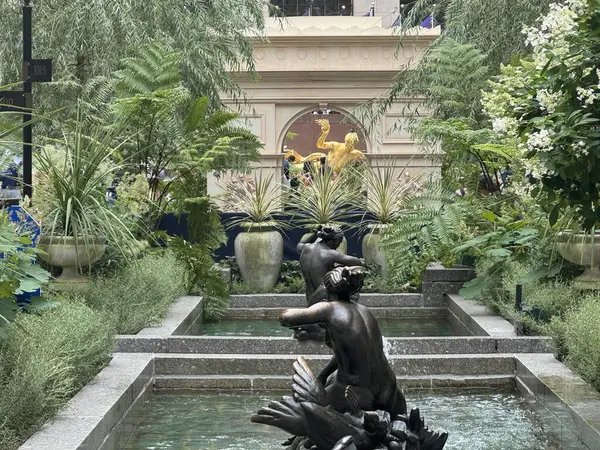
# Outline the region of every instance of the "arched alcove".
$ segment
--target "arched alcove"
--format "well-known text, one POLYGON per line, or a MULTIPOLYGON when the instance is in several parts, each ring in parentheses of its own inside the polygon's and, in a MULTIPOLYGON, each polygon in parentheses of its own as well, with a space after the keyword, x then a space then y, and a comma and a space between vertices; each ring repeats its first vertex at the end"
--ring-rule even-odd
POLYGON ((298 112, 286 124, 279 135, 277 147, 280 152, 293 150, 305 157, 312 153, 324 151, 317 148, 316 144, 322 133, 320 124, 316 120, 327 119, 332 127, 326 140, 330 141, 343 142, 346 134, 353 130, 359 135, 359 142, 356 148, 364 153, 370 153, 370 142, 363 126, 354 116, 341 108, 332 105, 325 109, 317 107, 307 108, 298 112))

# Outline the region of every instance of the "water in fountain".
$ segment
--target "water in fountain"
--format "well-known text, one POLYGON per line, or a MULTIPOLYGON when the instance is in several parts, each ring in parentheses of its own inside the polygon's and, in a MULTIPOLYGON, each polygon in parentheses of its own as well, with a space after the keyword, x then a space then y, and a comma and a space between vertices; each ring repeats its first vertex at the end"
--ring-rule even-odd
MULTIPOLYGON (((249 423, 248 416, 280 393, 220 393, 212 391, 195 392, 161 392, 154 394, 142 413, 142 421, 128 440, 119 446, 119 450, 169 450, 173 449, 210 450, 238 449, 247 450, 271 450, 282 448, 280 444, 290 435, 276 428, 249 423)), ((544 416, 544 423, 528 408, 524 399, 513 393, 488 393, 481 391, 448 393, 429 391, 425 393, 411 392, 410 403, 418 404, 430 425, 449 431, 451 437, 444 450, 488 450, 492 449, 517 450, 577 449, 582 447, 570 446, 578 440, 570 440, 565 436, 561 436, 565 429, 549 421, 554 417, 550 414, 544 416)))

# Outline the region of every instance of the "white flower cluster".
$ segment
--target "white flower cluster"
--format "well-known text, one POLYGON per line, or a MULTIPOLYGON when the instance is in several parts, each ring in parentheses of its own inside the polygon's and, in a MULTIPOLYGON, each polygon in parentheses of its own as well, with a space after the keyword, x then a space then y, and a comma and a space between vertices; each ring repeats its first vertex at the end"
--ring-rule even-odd
POLYGON ((573 144, 573 151, 576 157, 578 157, 582 155, 586 155, 585 156, 589 155, 589 150, 586 142, 582 141, 579 141, 573 144))
POLYGON ((550 114, 554 113, 564 97, 564 93, 561 91, 555 92, 551 92, 546 89, 542 89, 537 92, 537 99, 539 103, 541 108, 546 111, 550 114))
POLYGON ((502 66, 502 72, 496 81, 487 82, 491 90, 482 92, 482 99, 483 113, 492 119, 492 125, 494 132, 501 136, 517 137, 518 120, 515 116, 526 109, 529 101, 534 96, 530 95, 524 99, 518 92, 526 87, 526 83, 529 83, 529 76, 524 67, 512 66, 502 66))
POLYGON ((527 138, 527 146, 530 152, 531 151, 547 152, 553 149, 552 142, 552 137, 550 131, 546 129, 543 129, 538 132, 534 132, 529 134, 527 138))
POLYGON ((600 95, 592 88, 584 88, 579 85, 576 89, 577 93, 577 97, 583 104, 584 108, 591 106, 594 102, 600 98, 600 95))
POLYGON ((495 117, 492 121, 492 127, 494 132, 500 136, 515 136, 517 132, 518 121, 516 119, 508 117, 495 117))
POLYGON ((568 55, 569 51, 568 37, 574 35, 578 29, 577 19, 584 10, 586 5, 584 0, 566 0, 563 4, 556 3, 550 4, 550 11, 543 19, 539 27, 533 27, 527 28, 522 32, 527 35, 526 43, 533 47, 533 56, 539 69, 543 68, 552 56, 559 57, 568 55))

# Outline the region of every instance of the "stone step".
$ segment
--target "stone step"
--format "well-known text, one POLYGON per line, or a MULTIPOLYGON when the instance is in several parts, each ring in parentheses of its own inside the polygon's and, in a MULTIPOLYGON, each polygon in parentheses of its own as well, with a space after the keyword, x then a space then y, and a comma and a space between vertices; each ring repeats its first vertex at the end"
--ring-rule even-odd
MULTIPOLYGON (((276 355, 156 355, 155 362, 155 374, 185 376, 191 375, 246 376, 291 376, 293 372, 292 365, 297 356, 276 355)), ((437 355, 393 356, 389 358, 390 364, 397 375, 405 376, 460 375, 466 376, 479 375, 512 375, 515 371, 514 356, 507 354, 500 355, 437 355)), ((321 370, 330 359, 329 355, 307 355, 306 360, 315 373, 321 370)))
MULTIPOLYGON (((435 318, 446 318, 448 313, 447 308, 431 307, 368 307, 374 316, 379 319, 402 319, 435 318)), ((251 308, 229 308, 224 319, 237 320, 277 320, 281 313, 287 308, 277 307, 255 307, 251 308)))
MULTIPOLYGON (((234 337, 212 336, 173 336, 164 338, 152 337, 120 336, 117 341, 116 352, 142 353, 221 354, 310 355, 330 354, 331 350, 322 343, 312 342, 299 342, 290 337, 234 337)), ((386 338, 386 344, 389 354, 394 355, 468 354, 525 353, 552 353, 554 349, 551 338, 539 337, 484 337, 466 336, 464 337, 428 337, 386 338)))
MULTIPOLYGON (((249 295, 231 295, 230 308, 279 308, 302 307, 306 307, 306 298, 304 294, 253 294, 249 295)), ((424 306, 421 294, 415 294, 408 293, 404 294, 360 294, 360 303, 370 307, 413 307, 424 306)))
MULTIPOLYGON (((248 391, 249 390, 290 391, 292 380, 291 376, 255 375, 159 375, 154 377, 154 389, 195 390, 231 390, 236 389, 248 391)), ((473 389, 492 388, 498 390, 508 389, 515 390, 515 377, 509 374, 491 375, 467 375, 469 376, 441 374, 430 376, 397 376, 398 383, 404 391, 411 390, 442 389, 447 388, 468 390, 473 389)))

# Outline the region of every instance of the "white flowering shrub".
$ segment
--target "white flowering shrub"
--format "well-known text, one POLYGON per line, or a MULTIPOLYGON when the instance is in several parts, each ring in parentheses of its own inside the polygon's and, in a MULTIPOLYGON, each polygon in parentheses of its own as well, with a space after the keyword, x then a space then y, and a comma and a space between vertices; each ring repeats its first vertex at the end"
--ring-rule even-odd
POLYGON ((491 120, 493 129, 498 135, 516 138, 524 157, 534 161, 539 168, 538 176, 547 204, 553 208, 549 218, 553 224, 564 207, 572 207, 578 212, 585 227, 590 229, 600 222, 600 35, 600 0, 567 0, 552 5, 548 14, 541 19, 537 26, 524 30, 526 41, 532 48, 531 59, 503 67, 500 76, 490 83, 490 90, 482 95, 484 110, 491 120))

